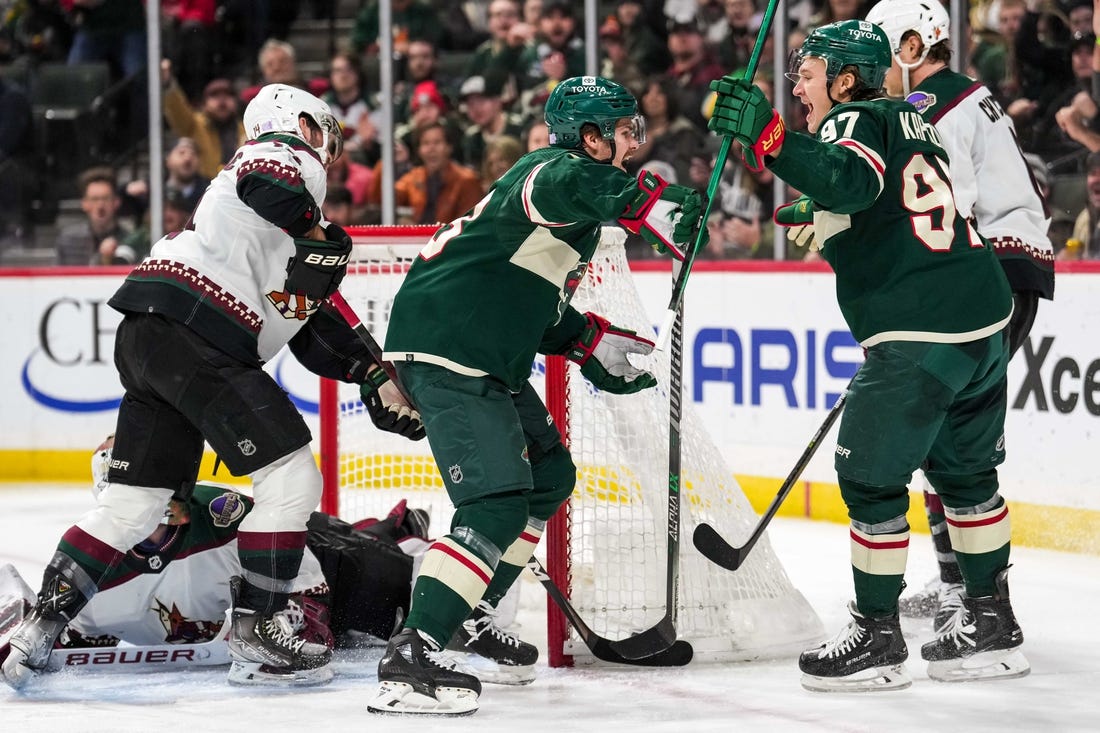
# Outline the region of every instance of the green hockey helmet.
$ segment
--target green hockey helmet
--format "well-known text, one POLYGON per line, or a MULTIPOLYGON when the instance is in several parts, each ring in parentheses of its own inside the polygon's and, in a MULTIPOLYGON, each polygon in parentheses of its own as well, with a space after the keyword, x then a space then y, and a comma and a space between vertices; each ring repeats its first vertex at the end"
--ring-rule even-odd
POLYGON ((891 66, 891 46, 886 34, 878 25, 862 20, 846 20, 822 26, 811 32, 798 50, 793 53, 790 60, 788 77, 793 77, 797 82, 797 72, 805 58, 820 58, 826 62, 826 78, 830 84, 845 67, 852 66, 858 70, 860 81, 869 89, 878 90, 882 88, 887 73, 891 66))
POLYGON ((595 125, 604 139, 613 140, 617 120, 630 118, 635 126, 635 135, 640 143, 645 141, 645 122, 638 113, 638 103, 634 96, 622 85, 601 77, 582 76, 567 79, 558 83, 549 96, 545 105, 545 120, 548 127, 551 146, 570 149, 582 149, 581 128, 587 124, 595 125))

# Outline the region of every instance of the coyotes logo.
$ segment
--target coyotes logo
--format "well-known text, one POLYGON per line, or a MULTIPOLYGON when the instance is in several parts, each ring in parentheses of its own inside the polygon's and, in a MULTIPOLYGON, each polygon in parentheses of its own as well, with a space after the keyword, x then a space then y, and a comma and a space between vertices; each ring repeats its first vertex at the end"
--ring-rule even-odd
POLYGON ((300 294, 294 294, 283 291, 272 291, 266 294, 266 298, 285 319, 304 321, 317 311, 323 301, 312 301, 300 294))
POLYGON ((213 638, 221 628, 222 622, 187 619, 180 611, 174 602, 170 609, 158 599, 154 599, 156 606, 153 610, 157 613, 166 632, 165 643, 197 643, 207 641, 213 638))

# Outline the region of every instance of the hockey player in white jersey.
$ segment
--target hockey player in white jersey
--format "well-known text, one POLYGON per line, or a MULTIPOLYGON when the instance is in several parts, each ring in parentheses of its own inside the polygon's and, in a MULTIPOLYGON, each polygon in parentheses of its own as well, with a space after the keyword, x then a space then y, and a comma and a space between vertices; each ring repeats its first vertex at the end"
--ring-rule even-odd
MULTIPOLYGON (((885 81, 888 95, 906 98, 926 120, 934 124, 948 153, 954 196, 959 213, 974 222, 978 232, 991 242, 1013 290, 1014 309, 1009 328, 1010 355, 1020 348, 1032 327, 1040 298, 1052 299, 1054 291, 1054 255, 1047 233, 1050 221, 1040 189, 1018 147, 1013 123, 985 85, 950 69, 950 18, 938 0, 882 0, 869 11, 866 19, 884 28, 892 48, 893 62, 885 81)), ((941 631, 963 609, 963 580, 955 556, 942 503, 926 483, 925 501, 940 573, 924 590, 901 600, 901 613, 914 616, 934 616, 934 627, 941 631)))
POLYGON ((134 545, 150 535, 173 495, 183 500, 193 490, 205 439, 233 474, 252 477, 255 507, 242 522, 237 536, 241 575, 234 592, 230 651, 241 664, 264 665, 298 679, 329 664, 331 650, 288 631, 279 620, 299 571, 306 542, 306 522, 321 496, 321 477, 310 450, 311 432, 283 389, 260 367, 286 344, 306 369, 323 376, 357 384, 377 426, 415 439, 423 436, 422 424, 353 331, 326 299, 337 289, 346 269, 352 241, 340 227, 325 222, 320 212, 326 193, 326 167, 341 154, 341 130, 327 105, 309 93, 284 85, 266 85, 245 109, 244 120, 248 140, 210 184, 184 231, 167 234, 129 275, 108 304, 125 314, 116 334, 115 360, 125 392, 118 416, 109 478, 96 507, 63 535, 45 574, 35 607, 11 639, 11 651, 0 668, 7 684, 21 688, 46 662, 57 638, 134 545))

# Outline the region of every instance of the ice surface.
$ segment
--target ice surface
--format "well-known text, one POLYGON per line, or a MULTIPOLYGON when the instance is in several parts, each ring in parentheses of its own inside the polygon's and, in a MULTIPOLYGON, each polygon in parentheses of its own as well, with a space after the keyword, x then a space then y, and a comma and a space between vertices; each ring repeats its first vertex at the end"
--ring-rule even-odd
MULTIPOLYGON (((1019 680, 946 684, 927 680, 918 645, 932 636, 927 621, 902 620, 909 643, 913 686, 905 691, 855 694, 819 694, 803 691, 794 659, 728 665, 700 664, 674 670, 600 668, 540 670, 539 679, 527 687, 486 686, 480 712, 466 719, 381 718, 367 714, 365 705, 374 692, 378 652, 341 653, 332 685, 306 690, 254 690, 228 687, 222 668, 176 673, 120 674, 69 672, 41 676, 20 694, 0 685, 0 730, 6 733, 172 731, 179 733, 312 731, 469 731, 479 733, 540 731, 602 733, 789 731, 1023 731, 1100 731, 1100 558, 1017 547, 1010 579, 1015 609, 1024 631, 1032 675, 1019 680)), ((13 563, 34 589, 61 533, 93 504, 87 487, 0 486, 0 564, 13 563)), ((847 529, 840 525, 778 518, 769 536, 791 579, 820 614, 830 635, 846 622, 845 605, 851 593, 847 529)), ((529 577, 523 581, 518 633, 545 649, 544 593, 529 577)), ((935 572, 929 537, 914 534, 907 577, 912 588, 920 588, 935 572)))

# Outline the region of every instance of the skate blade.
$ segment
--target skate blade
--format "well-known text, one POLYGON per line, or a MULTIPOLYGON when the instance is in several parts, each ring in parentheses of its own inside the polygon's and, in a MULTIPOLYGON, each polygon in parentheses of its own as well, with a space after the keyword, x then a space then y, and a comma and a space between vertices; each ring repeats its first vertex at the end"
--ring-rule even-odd
POLYGON ((448 659, 456 663, 461 670, 474 675, 483 683, 516 686, 531 684, 536 678, 535 665, 511 665, 501 664, 479 654, 448 650, 446 654, 448 659))
POLYGON ((471 715, 478 710, 478 695, 471 689, 442 687, 436 688, 436 697, 420 693, 407 683, 385 681, 380 683, 379 695, 367 705, 368 711, 377 714, 400 715, 418 715, 454 717, 471 715))
POLYGON ((1000 650, 980 653, 964 658, 929 662, 927 671, 929 678, 939 682, 961 682, 977 680, 1020 678, 1030 673, 1030 664, 1018 647, 1010 650, 1000 650))
POLYGON ((319 668, 298 670, 287 670, 268 666, 260 663, 233 661, 228 674, 228 682, 233 685, 242 686, 284 686, 302 687, 323 685, 329 683, 334 677, 333 670, 327 665, 319 668))
POLYGON ((807 674, 803 674, 801 681, 803 688, 815 692, 865 692, 907 689, 913 683, 904 664, 892 666, 884 666, 874 667, 842 677, 824 677, 807 674))

